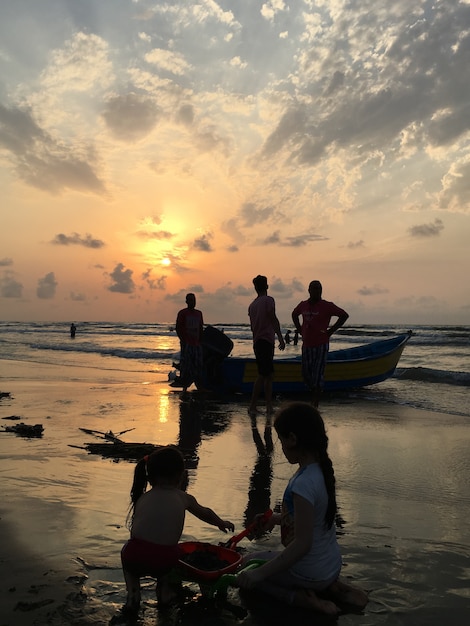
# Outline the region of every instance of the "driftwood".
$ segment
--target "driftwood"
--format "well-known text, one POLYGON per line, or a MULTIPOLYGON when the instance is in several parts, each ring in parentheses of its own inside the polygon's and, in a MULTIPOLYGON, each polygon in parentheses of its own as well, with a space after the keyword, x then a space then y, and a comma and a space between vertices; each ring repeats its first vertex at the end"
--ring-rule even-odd
MULTIPOLYGON (((120 439, 119 436, 134 429, 129 429, 115 434, 110 431, 106 432, 82 428, 80 428, 81 431, 104 440, 105 441, 99 443, 95 442, 91 443, 87 443, 82 446, 69 445, 72 447, 86 450, 91 454, 99 455, 105 458, 110 458, 118 460, 138 461, 163 446, 157 444, 133 442, 125 442, 120 439)), ((199 460, 194 450, 183 449, 179 448, 184 457, 186 469, 196 468, 199 460)))
POLYGON ((134 461, 138 461, 146 455, 150 454, 159 447, 152 444, 143 443, 110 442, 112 443, 88 443, 83 446, 90 454, 100 455, 106 458, 120 459, 134 461))
POLYGON ((110 430, 106 432, 90 429, 80 428, 81 431, 107 441, 110 441, 114 443, 125 443, 120 439, 120 435, 134 430, 134 428, 124 430, 118 433, 114 433, 110 430))

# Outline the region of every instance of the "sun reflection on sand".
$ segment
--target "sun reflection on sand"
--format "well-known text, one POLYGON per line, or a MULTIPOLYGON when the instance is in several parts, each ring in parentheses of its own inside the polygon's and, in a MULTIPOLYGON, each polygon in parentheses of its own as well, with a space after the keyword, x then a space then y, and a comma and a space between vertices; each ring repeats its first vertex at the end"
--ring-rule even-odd
POLYGON ((164 423, 168 422, 169 416, 170 403, 169 394, 169 390, 165 389, 166 390, 159 390, 159 394, 158 398, 159 404, 159 415, 158 419, 160 423, 164 423))

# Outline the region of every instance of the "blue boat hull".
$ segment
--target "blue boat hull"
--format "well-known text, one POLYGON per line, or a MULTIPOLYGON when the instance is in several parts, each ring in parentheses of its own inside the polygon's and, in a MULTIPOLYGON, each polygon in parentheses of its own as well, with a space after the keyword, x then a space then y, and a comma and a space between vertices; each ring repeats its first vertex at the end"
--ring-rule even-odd
MULTIPOLYGON (((384 381, 393 375, 404 348, 411 336, 411 332, 388 339, 374 342, 360 346, 330 352, 325 370, 324 383, 324 391, 340 391, 368 386, 384 381)), ((251 393, 255 381, 258 375, 255 359, 227 357, 221 363, 216 382, 208 381, 211 387, 216 390, 232 393, 251 393)), ((275 359, 274 370, 273 392, 281 393, 305 392, 307 389, 302 377, 301 357, 285 359, 275 359)))

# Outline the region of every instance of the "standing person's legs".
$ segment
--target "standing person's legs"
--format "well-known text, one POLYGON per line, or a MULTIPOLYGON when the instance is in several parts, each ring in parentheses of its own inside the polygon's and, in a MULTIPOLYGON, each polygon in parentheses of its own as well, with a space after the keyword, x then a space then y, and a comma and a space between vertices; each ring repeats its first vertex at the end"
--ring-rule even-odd
POLYGON ((272 400, 272 393, 273 373, 272 373, 264 377, 264 390, 266 406, 266 411, 267 415, 272 415, 273 411, 272 400))
POLYGON ((260 393, 264 386, 264 376, 259 375, 254 383, 252 393, 251 400, 248 412, 252 417, 258 412, 257 403, 260 393))
POLYGON ((189 372, 190 368, 189 357, 187 350, 188 346, 181 344, 180 357, 180 378, 184 394, 187 390, 187 389, 191 383, 189 376, 190 376, 189 372))
POLYGON ((192 346, 192 362, 191 366, 192 378, 198 390, 204 390, 204 365, 203 350, 202 345, 192 346))
POLYGON ((315 407, 318 407, 320 396, 323 386, 323 379, 328 351, 328 344, 324 344, 316 347, 307 347, 303 346, 302 351, 302 370, 304 381, 313 394, 313 403, 315 407))
POLYGON ((252 394, 249 410, 250 415, 256 414, 257 410, 257 404, 260 393, 264 389, 267 411, 272 413, 272 388, 273 370, 274 344, 262 339, 254 343, 254 351, 259 374, 254 384, 252 394))

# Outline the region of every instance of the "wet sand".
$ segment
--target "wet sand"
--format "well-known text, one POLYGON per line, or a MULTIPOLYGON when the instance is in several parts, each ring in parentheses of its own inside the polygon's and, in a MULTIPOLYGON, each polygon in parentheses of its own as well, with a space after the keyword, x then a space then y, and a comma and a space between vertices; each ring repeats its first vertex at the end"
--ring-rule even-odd
MULTIPOLYGON (((128 534, 125 524, 133 464, 127 461, 118 462, 88 453, 84 445, 99 440, 80 431, 79 427, 116 432, 132 429, 122 437, 127 442, 176 443, 194 457, 190 474, 190 492, 242 529, 246 519, 279 501, 292 468, 285 461, 274 434, 272 453, 262 414, 254 429, 246 412, 247 398, 216 398, 193 393, 184 401, 162 381, 133 375, 131 381, 123 374, 103 382, 94 372, 78 371, 64 380, 59 368, 32 369, 14 362, 0 360, 1 390, 12 395, 0 401, 0 426, 15 423, 2 418, 16 416, 28 424, 43 423, 43 438, 28 439, 0 431, 0 464, 2 480, 0 571, 0 626, 47 624, 126 624, 119 611, 126 597, 118 553, 128 534)), ((339 625, 467 625, 470 608, 469 558, 470 554, 468 425, 463 418, 415 410, 403 406, 343 398, 326 398, 321 408, 327 425, 338 488, 338 499, 344 524, 339 531, 345 566, 342 574, 369 591, 371 600, 363 614, 345 613, 338 618, 339 625)), ((274 602, 230 590, 227 605, 216 607, 196 595, 183 606, 166 613, 158 612, 152 580, 144 580, 143 605, 137 624, 219 624, 327 623, 326 618, 288 609, 274 602)), ((227 538, 220 532, 188 516, 183 537, 216 543, 227 538)), ((248 551, 278 546, 277 534, 258 541, 239 544, 248 551)), ((198 586, 188 586, 197 595, 198 586)))

